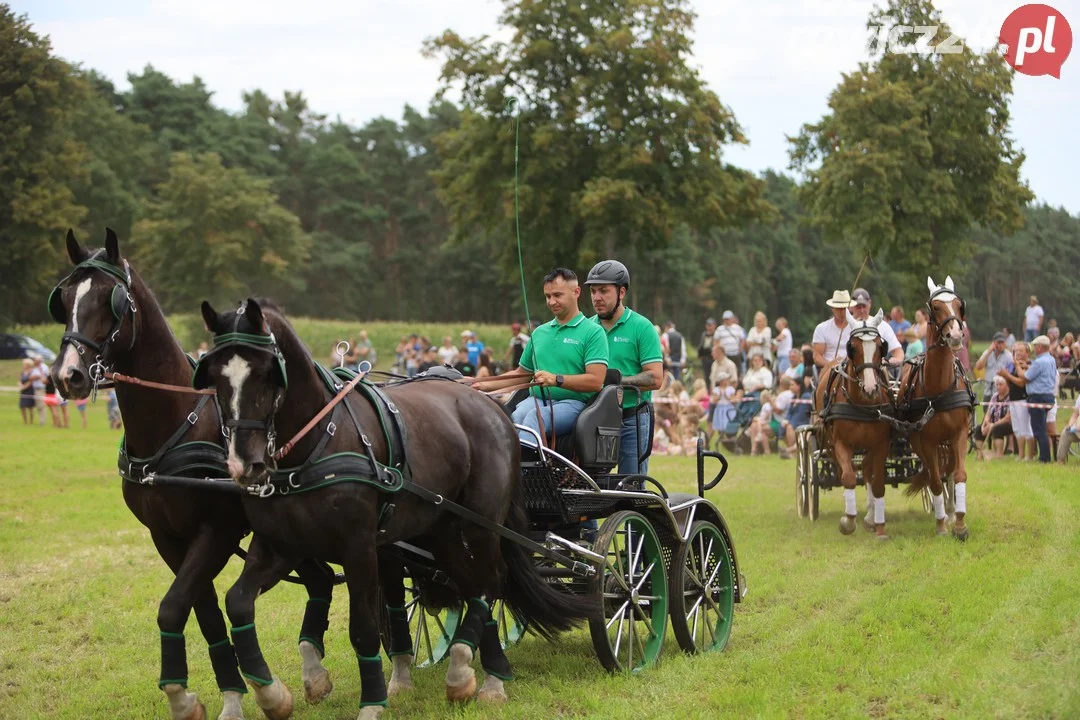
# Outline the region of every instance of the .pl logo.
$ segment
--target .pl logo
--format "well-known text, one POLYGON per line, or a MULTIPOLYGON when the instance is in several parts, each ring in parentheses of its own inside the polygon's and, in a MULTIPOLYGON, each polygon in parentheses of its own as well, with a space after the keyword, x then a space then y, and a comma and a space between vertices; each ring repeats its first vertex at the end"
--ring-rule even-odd
POLYGON ((1060 68, 1070 54, 1072 45, 1072 30, 1066 18, 1053 7, 1042 4, 1029 4, 1016 9, 1005 20, 1000 30, 999 39, 1006 62, 1018 72, 1030 76, 1050 75, 1060 80, 1060 68))

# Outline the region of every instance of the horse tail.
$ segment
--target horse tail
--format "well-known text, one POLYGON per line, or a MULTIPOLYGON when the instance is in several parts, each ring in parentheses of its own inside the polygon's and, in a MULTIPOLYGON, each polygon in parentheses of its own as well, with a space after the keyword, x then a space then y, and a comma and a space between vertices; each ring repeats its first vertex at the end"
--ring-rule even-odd
MULTIPOLYGON (((560 633, 574 628, 583 620, 601 618, 600 608, 592 599, 563 590, 548 582, 540 575, 530 553, 523 546, 503 537, 501 550, 508 572, 503 588, 504 599, 514 616, 525 622, 528 629, 550 641, 560 633)), ((506 522, 507 527, 517 533, 526 534, 529 528, 520 490, 512 502, 506 522)))
POLYGON ((906 496, 913 496, 920 493, 929 486, 929 474, 924 467, 913 477, 912 477, 904 491, 906 496))

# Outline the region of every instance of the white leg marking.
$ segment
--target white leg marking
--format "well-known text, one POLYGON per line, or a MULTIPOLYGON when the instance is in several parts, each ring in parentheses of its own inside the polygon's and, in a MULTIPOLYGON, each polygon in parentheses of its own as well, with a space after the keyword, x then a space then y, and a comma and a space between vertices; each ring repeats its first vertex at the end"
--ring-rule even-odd
POLYGON ((197 695, 188 691, 178 684, 167 684, 161 688, 166 693, 170 708, 170 712, 173 720, 186 720, 194 714, 195 710, 199 703, 197 695))
POLYGON ((223 708, 218 720, 244 720, 242 705, 242 694, 238 692, 228 690, 223 692, 223 708))
POLYGON ((944 493, 934 496, 932 494, 932 502, 936 520, 944 520, 946 516, 944 504, 944 493))
POLYGON ((955 511, 958 514, 962 514, 966 513, 966 483, 957 483, 955 490, 956 494, 955 511))
POLYGON ((844 488, 845 514, 849 516, 855 516, 857 512, 856 489, 850 489, 844 488))
POLYGON ((875 524, 881 525, 885 523, 885 497, 878 498, 874 497, 874 520, 875 524))
POLYGON ((388 695, 393 696, 406 691, 413 689, 414 686, 411 677, 410 666, 413 660, 413 656, 409 655, 397 655, 392 658, 392 672, 388 687, 388 695))
POLYGON ((333 685, 330 679, 328 671, 322 665, 322 656, 316 646, 308 641, 304 640, 299 643, 299 649, 302 659, 302 677, 307 701, 312 704, 317 704, 327 697, 333 689, 333 685))
POLYGON ((378 720, 386 709, 381 706, 365 706, 360 711, 357 720, 378 720))
MULTIPOLYGON (((234 420, 240 417, 240 401, 243 385, 250 374, 251 369, 249 363, 238 355, 233 355, 222 371, 222 375, 229 380, 232 392, 230 400, 230 409, 234 420)), ((236 455, 236 440, 235 432, 230 435, 228 442, 228 468, 233 478, 238 478, 243 472, 244 462, 236 455)))
POLYGON ((491 703, 499 703, 507 701, 508 697, 505 691, 504 685, 504 681, 492 675, 488 674, 478 694, 478 700, 491 703))

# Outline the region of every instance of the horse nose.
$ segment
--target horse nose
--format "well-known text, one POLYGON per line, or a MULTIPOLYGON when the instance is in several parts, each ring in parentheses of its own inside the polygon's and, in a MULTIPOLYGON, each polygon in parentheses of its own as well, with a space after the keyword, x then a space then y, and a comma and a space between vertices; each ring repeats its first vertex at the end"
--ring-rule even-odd
POLYGON ((255 462, 247 465, 244 475, 250 479, 261 479, 266 473, 266 465, 262 462, 255 462))
POLYGON ((66 387, 70 392, 77 393, 82 393, 88 390, 88 377, 81 369, 74 367, 68 369, 61 377, 61 386, 66 387))

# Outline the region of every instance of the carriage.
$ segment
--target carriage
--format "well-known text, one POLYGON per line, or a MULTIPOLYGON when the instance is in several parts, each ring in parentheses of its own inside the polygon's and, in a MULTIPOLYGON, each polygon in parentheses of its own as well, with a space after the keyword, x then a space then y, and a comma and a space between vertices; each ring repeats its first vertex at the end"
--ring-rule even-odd
MULTIPOLYGON (((732 627, 734 606, 746 593, 731 534, 719 509, 704 496, 723 479, 729 465, 721 453, 706 451, 703 436, 697 439, 697 494, 669 492, 656 479, 640 474, 612 474, 619 458, 619 433, 622 422, 622 393, 637 390, 616 383, 607 384, 579 417, 572 435, 557 438, 555 448, 548 448, 536 431, 519 424, 518 429, 534 435, 535 444, 522 444, 521 479, 530 527, 527 540, 547 550, 533 555, 544 578, 564 591, 594 597, 603 608, 603 619, 590 621, 591 639, 600 662, 607 671, 640 671, 654 664, 662 651, 669 619, 679 647, 687 653, 718 651, 725 647, 732 627), (579 539, 583 521, 604 520, 592 542, 579 539), (708 482, 705 475, 707 459, 719 461, 720 469, 708 482)), ((400 558, 406 566, 409 620, 417 667, 427 667, 445 658, 463 612, 460 605, 441 606, 428 598, 439 571, 425 560, 425 553, 399 543, 400 558)), ((504 649, 520 640, 527 630, 498 600, 491 608, 504 649)), ((384 620, 384 637, 388 638, 389 626, 384 620)))

